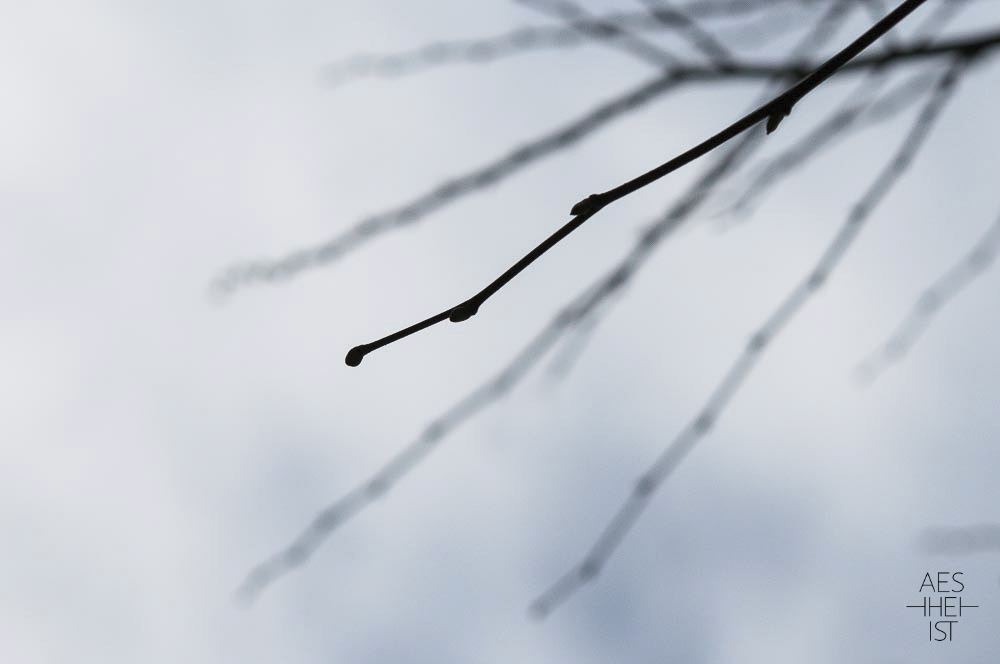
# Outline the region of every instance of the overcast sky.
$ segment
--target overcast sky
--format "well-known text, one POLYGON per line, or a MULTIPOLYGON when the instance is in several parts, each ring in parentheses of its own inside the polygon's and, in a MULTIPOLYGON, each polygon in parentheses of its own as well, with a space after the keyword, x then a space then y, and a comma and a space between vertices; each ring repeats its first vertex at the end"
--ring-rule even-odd
MULTIPOLYGON (((968 75, 909 173, 881 204, 836 274, 780 336, 713 430, 662 488, 600 576, 542 623, 528 618, 528 603, 582 557, 642 472, 697 411, 755 329, 810 268, 908 128, 914 111, 842 141, 769 192, 751 220, 728 229, 703 214, 663 245, 601 324, 569 378, 554 382, 542 366, 504 400, 461 427, 393 491, 334 534, 311 559, 243 607, 232 595, 248 571, 299 534, 315 513, 368 476, 440 413, 501 367, 562 304, 617 260, 707 164, 699 162, 604 211, 505 289, 468 323, 440 325, 372 355, 356 370, 342 363, 347 350, 467 298, 560 224, 572 202, 655 166, 739 116, 760 93, 761 83, 685 88, 411 227, 386 235, 335 264, 277 285, 257 285, 219 305, 208 297, 208 283, 237 259, 276 257, 324 239, 543 132, 656 73, 627 55, 595 44, 331 88, 323 66, 354 53, 405 50, 428 41, 487 35, 548 19, 512 2, 41 1, 5 4, 0 29, 0 300, 0 659, 6 662, 710 662, 714 664, 981 661, 1000 648, 1000 553, 929 555, 915 545, 924 527, 998 522, 999 273, 988 273, 952 303, 909 356, 865 390, 852 381, 852 369, 899 321, 925 286, 955 262, 1000 214, 997 172, 1000 62, 985 62, 968 75), (927 643, 927 620, 913 608, 925 572, 963 571, 969 611, 949 643, 927 643)), ((855 89, 857 77, 844 76, 803 101, 768 141, 768 153, 789 145, 855 89)), ((948 29, 963 35, 1000 23, 996 2, 977 0, 948 29)), ((844 45, 872 19, 858 9, 830 45, 844 45)), ((794 42, 791 34, 752 54, 766 60, 794 42)), ((594 9, 639 7, 621 0, 586 5, 594 9)))

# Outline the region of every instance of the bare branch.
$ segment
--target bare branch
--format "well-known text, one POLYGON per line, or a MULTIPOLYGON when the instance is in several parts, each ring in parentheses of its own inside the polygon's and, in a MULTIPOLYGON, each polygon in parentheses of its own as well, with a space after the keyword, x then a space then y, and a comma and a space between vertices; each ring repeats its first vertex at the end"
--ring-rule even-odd
POLYGON ((588 582, 595 578, 648 504, 655 492, 701 439, 710 431, 734 395, 744 383, 766 349, 802 307, 825 283, 855 239, 871 213, 909 166, 947 102, 953 94, 958 80, 969 61, 963 57, 955 60, 918 116, 894 157, 890 160, 855 206, 808 276, 789 294, 751 337, 746 347, 727 372, 698 413, 638 480, 633 490, 582 561, 533 602, 532 613, 542 618, 588 582))
POLYGON ((648 185, 712 151, 765 119, 768 133, 774 130, 782 118, 790 114, 795 104, 844 66, 927 0, 904 0, 896 9, 792 87, 708 139, 665 163, 608 191, 590 196, 574 205, 570 212, 573 218, 557 230, 474 296, 440 313, 376 341, 354 347, 348 352, 345 362, 350 366, 358 366, 366 354, 447 319, 453 322, 462 322, 474 316, 485 302, 527 267, 608 205, 648 185))
MULTIPOLYGON (((420 72, 436 66, 463 62, 482 63, 544 49, 575 47, 588 42, 587 28, 599 30, 601 25, 612 25, 631 32, 647 32, 677 29, 646 11, 603 13, 593 19, 575 21, 569 26, 527 26, 485 38, 430 42, 409 51, 393 53, 361 53, 333 63, 324 68, 323 75, 326 82, 336 86, 364 76, 395 77, 420 72)), ((797 0, 747 0, 740 2, 698 2, 686 4, 681 10, 690 18, 741 17, 784 9, 776 15, 765 15, 767 27, 790 27, 791 23, 779 19, 788 17, 803 4, 797 0)), ((744 45, 759 44, 762 36, 766 38, 777 33, 747 25, 747 35, 742 28, 724 28, 729 40, 744 45)), ((813 0, 808 6, 824 4, 818 0, 813 0)))
POLYGON ((919 296, 908 314, 884 343, 858 366, 856 374, 858 381, 868 385, 893 364, 903 358, 913 347, 933 320, 948 304, 992 265, 1000 248, 1000 218, 998 218, 980 238, 962 259, 948 270, 919 296))
POLYGON ((798 102, 842 68, 924 3, 927 0, 904 0, 897 8, 787 91, 691 149, 651 170, 607 191, 589 196, 575 204, 571 210, 571 214, 595 213, 610 204, 656 181, 700 157, 762 121, 767 120, 767 132, 771 133, 785 116, 789 115, 798 102))
MULTIPOLYGON (((864 5, 868 11, 872 19, 876 20, 885 14, 885 3, 881 0, 860 0, 860 4, 864 5)), ((895 34, 888 34, 883 42, 883 47, 890 47, 896 44, 898 40, 895 34)))

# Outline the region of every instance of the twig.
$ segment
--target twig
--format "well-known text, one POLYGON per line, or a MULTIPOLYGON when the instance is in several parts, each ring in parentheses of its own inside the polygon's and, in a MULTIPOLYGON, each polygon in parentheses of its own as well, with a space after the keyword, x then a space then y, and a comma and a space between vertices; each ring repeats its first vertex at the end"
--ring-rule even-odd
POLYGON ((376 341, 354 347, 348 353, 344 361, 350 366, 358 366, 366 354, 447 319, 456 322, 464 321, 475 315, 484 303, 523 270, 608 205, 669 174, 722 145, 762 121, 767 120, 767 132, 771 133, 799 101, 863 51, 927 0, 904 0, 897 8, 791 88, 703 142, 663 164, 606 192, 592 195, 574 205, 569 213, 575 216, 474 296, 440 313, 376 341))
POLYGON ((598 575, 604 565, 643 511, 656 491, 700 440, 711 430, 725 408, 756 365, 765 350, 803 306, 825 283, 859 233, 871 213, 911 163, 948 100, 953 95, 957 81, 968 64, 968 58, 963 57, 955 60, 918 116, 894 157, 889 161, 851 211, 846 220, 807 277, 789 294, 751 337, 746 347, 724 376, 699 412, 637 481, 633 490, 583 560, 532 603, 531 610, 536 617, 543 617, 598 575))

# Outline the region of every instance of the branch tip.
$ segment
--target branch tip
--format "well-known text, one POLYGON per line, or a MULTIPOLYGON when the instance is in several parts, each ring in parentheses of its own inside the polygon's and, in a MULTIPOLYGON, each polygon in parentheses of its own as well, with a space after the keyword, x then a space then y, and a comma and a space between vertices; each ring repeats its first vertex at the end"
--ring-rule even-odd
POLYGON ((530 619, 540 622, 546 618, 550 611, 549 607, 545 604, 537 602, 529 606, 528 615, 530 619))
POLYGON ((363 344, 350 349, 345 358, 345 363, 351 367, 356 367, 360 365, 364 357, 368 351, 367 345, 363 344))

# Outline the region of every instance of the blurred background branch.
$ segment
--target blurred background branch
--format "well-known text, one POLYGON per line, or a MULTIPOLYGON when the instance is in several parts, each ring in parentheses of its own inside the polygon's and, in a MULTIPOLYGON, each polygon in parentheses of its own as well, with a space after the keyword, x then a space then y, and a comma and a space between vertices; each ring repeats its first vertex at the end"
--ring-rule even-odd
MULTIPOLYGON (((722 205, 721 215, 748 215, 765 192, 829 146, 856 131, 894 119, 923 97, 927 100, 901 144, 855 206, 817 263, 757 330, 696 415, 637 482, 633 491, 583 560, 533 603, 532 609, 539 617, 548 613, 598 574, 660 485, 713 426, 773 340, 826 281, 876 207, 910 165, 970 61, 986 59, 1000 43, 1000 28, 962 37, 940 38, 949 21, 972 0, 941 0, 915 30, 843 65, 843 73, 856 72, 864 75, 846 101, 819 118, 810 130, 778 153, 758 160, 740 175, 762 145, 763 132, 748 132, 726 147, 661 217, 646 227, 629 253, 571 300, 494 375, 439 416, 368 479, 320 512, 293 542, 251 571, 238 591, 250 600, 277 578, 304 563, 333 531, 385 494, 458 427, 509 392, 555 349, 553 368, 565 377, 604 317, 662 242, 713 200, 722 205), (914 70, 904 81, 888 86, 894 71, 914 70), (938 66, 943 59, 951 63, 942 76, 938 66)), ((520 0, 522 4, 555 17, 562 25, 520 29, 493 38, 432 44, 405 55, 355 57, 340 66, 341 83, 355 76, 409 74, 443 62, 474 61, 591 41, 618 49, 659 70, 656 77, 592 108, 558 129, 518 146, 501 158, 435 186, 409 203, 376 215, 321 244, 276 259, 235 264, 213 284, 224 295, 256 282, 283 281, 305 270, 330 263, 384 233, 414 223, 465 196, 484 191, 533 162, 569 147, 593 132, 688 84, 723 85, 743 80, 763 80, 766 84, 753 109, 817 66, 817 58, 855 8, 877 15, 882 3, 851 0, 791 3, 795 12, 812 17, 808 27, 781 62, 761 63, 738 54, 741 35, 759 34, 765 25, 779 26, 778 2, 696 2, 678 6, 658 1, 644 1, 646 11, 597 14, 565 0, 520 0), (691 64, 643 35, 656 31, 675 36, 709 61, 707 65, 691 64), (710 22, 719 16, 744 20, 717 30, 710 22)), ((986 250, 977 245, 962 269, 965 282, 972 261, 982 269, 986 250)), ((450 309, 413 328, 448 318, 450 309)), ((957 292, 953 277, 946 288, 957 292)), ((817 113, 799 113, 806 120, 817 113)))

